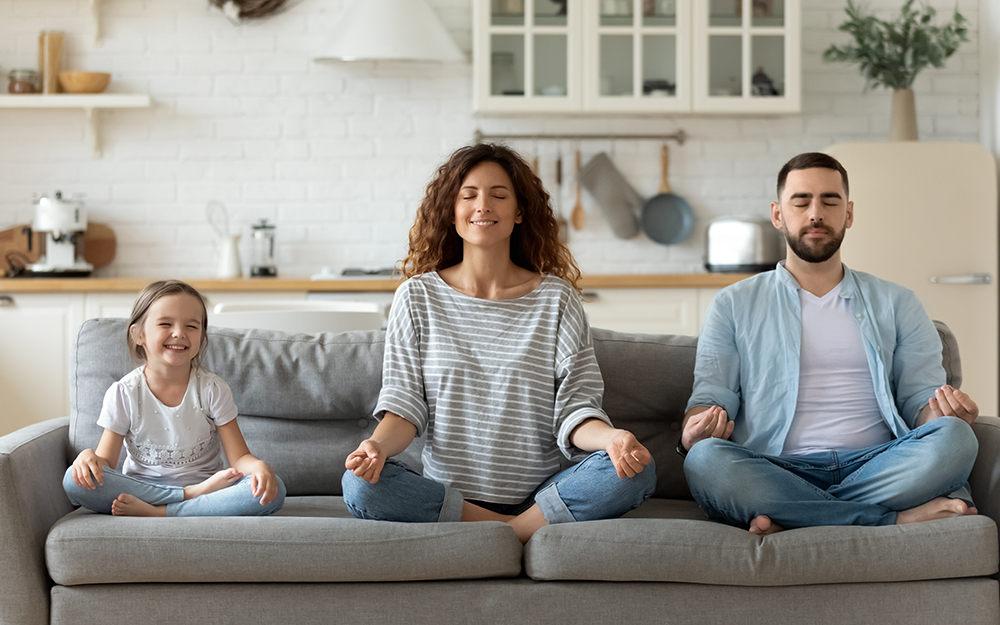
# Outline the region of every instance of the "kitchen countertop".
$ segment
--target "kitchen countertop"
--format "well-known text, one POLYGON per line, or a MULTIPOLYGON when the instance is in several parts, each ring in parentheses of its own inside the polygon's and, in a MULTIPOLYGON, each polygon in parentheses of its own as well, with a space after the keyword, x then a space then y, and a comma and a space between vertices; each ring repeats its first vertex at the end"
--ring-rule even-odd
MULTIPOLYGON (((311 280, 306 278, 204 279, 195 278, 187 280, 191 285, 204 292, 393 292, 398 284, 395 279, 353 279, 311 280)), ((0 280, 0 293, 136 293, 153 280, 138 278, 14 278, 0 280)), ((626 288, 720 288, 734 283, 753 274, 705 274, 593 275, 582 277, 581 287, 585 289, 626 288)))

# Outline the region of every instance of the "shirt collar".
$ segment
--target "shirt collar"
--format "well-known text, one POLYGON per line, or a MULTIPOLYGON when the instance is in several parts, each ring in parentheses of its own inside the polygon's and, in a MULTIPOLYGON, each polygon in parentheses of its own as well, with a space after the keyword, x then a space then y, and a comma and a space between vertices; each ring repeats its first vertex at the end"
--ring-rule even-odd
MULTIPOLYGON (((857 286, 853 271, 849 269, 845 264, 841 263, 844 270, 844 276, 841 283, 840 297, 847 298, 853 297, 857 289, 857 286)), ((785 267, 785 260, 780 260, 776 266, 776 277, 779 282, 791 290, 796 291, 801 288, 798 282, 785 267)))

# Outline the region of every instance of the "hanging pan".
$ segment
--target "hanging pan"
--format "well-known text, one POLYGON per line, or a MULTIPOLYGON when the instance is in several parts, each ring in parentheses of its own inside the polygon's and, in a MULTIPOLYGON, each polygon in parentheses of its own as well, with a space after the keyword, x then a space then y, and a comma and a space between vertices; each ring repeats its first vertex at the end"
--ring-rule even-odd
POLYGON ((669 150, 667 145, 663 145, 661 152, 661 182, 658 194, 646 200, 642 208, 641 217, 642 228, 649 238, 658 243, 666 245, 678 244, 688 239, 692 233, 694 221, 693 211, 687 201, 681 197, 672 193, 668 180, 669 160, 669 150))

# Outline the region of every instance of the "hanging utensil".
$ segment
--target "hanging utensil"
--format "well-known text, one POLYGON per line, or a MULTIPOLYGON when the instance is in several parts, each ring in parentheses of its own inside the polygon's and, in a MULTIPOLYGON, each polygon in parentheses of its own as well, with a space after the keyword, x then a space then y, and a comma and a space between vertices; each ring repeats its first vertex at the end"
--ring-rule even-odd
POLYGON ((581 188, 579 180, 579 172, 581 168, 582 155, 579 149, 575 154, 575 159, 574 178, 576 189, 576 200, 571 215, 572 224, 574 229, 578 230, 582 230, 585 224, 586 218, 582 205, 581 192, 581 188))
POLYGON ((669 160, 669 148, 665 143, 661 150, 661 181, 659 193, 646 201, 642 208, 641 221, 644 232, 655 242, 666 245, 678 244, 688 239, 692 232, 694 219, 692 207, 683 198, 672 193, 668 178, 669 160))
POLYGON ((220 238, 225 238, 230 236, 229 217, 226 207, 220 202, 213 200, 207 203, 206 208, 206 216, 209 223, 212 228, 220 238))
POLYGON ((558 227, 558 236, 561 243, 568 244, 570 224, 563 214, 562 207, 562 177, 563 161, 560 153, 556 161, 556 179, 554 210, 558 227))

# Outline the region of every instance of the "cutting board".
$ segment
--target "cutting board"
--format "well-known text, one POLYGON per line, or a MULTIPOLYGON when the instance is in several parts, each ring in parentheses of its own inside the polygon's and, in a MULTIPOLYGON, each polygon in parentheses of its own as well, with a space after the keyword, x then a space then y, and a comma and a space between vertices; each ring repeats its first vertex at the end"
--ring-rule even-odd
MULTIPOLYGON (((116 238, 113 229, 107 225, 93 222, 89 222, 85 233, 84 246, 84 260, 94 265, 95 269, 99 269, 109 265, 114 258, 116 250, 116 238)), ((28 237, 22 231, 29 226, 26 224, 6 230, 0 231, 0 274, 9 269, 9 264, 6 259, 8 252, 18 252, 26 257, 28 263, 36 263, 39 259, 39 247, 38 243, 44 236, 40 233, 35 233, 31 252, 28 251, 28 237)))

